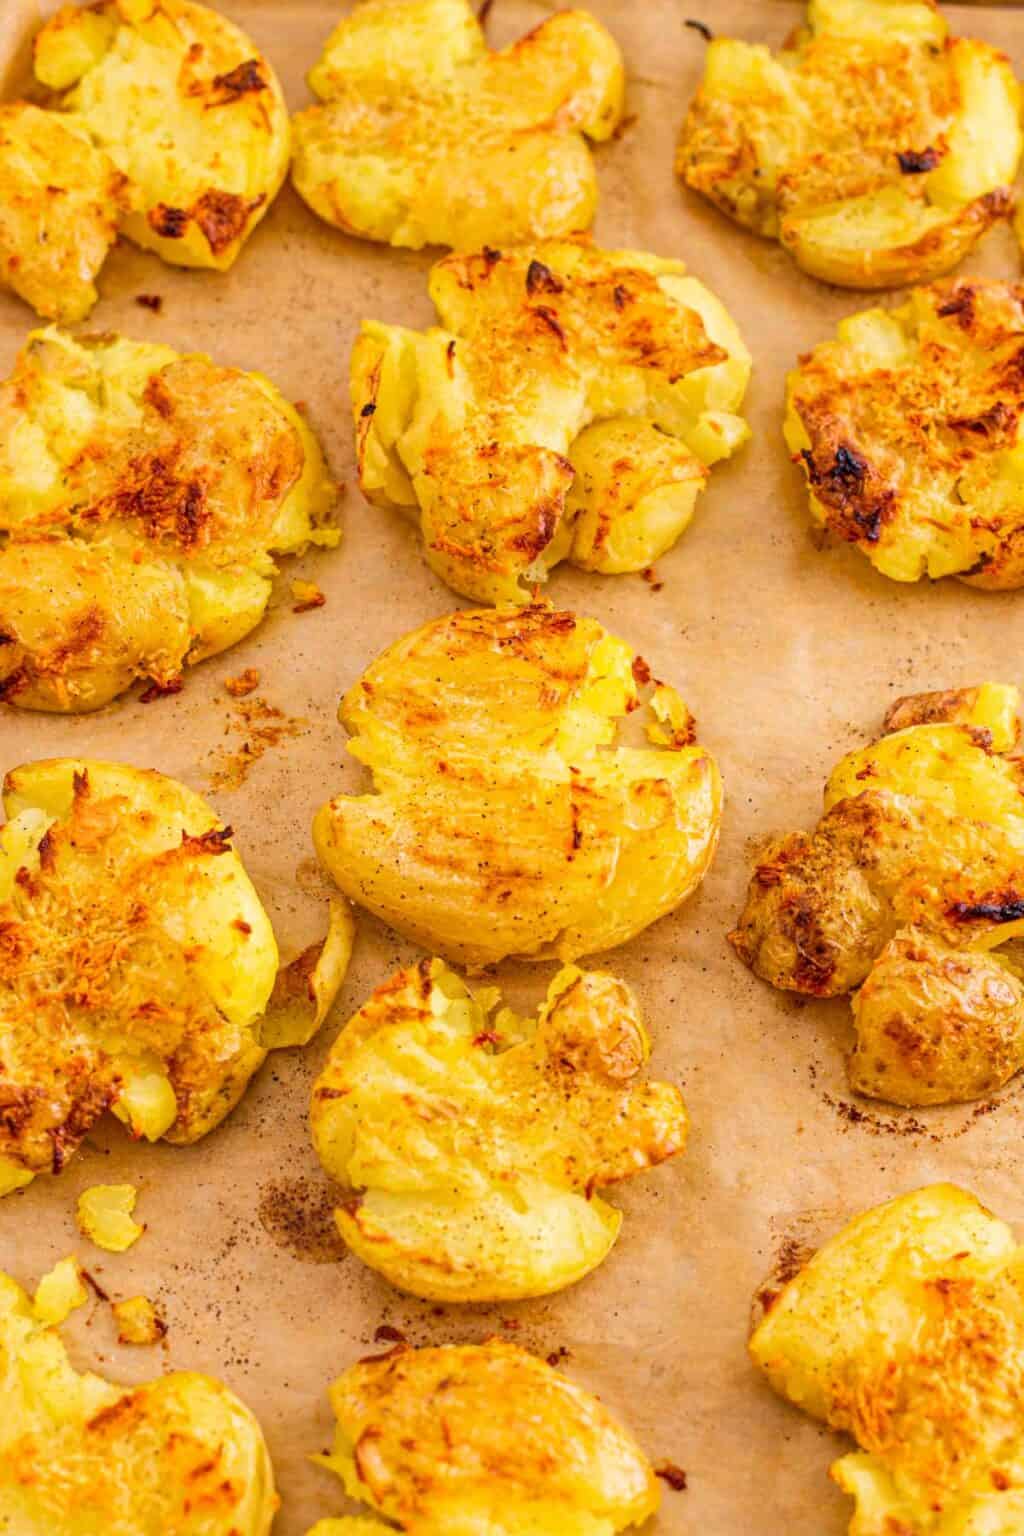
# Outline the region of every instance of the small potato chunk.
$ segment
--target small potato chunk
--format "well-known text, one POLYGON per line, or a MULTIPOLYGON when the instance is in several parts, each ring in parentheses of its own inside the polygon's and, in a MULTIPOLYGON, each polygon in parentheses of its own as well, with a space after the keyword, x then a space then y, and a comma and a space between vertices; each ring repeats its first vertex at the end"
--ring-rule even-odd
POLYGON ((469 0, 364 0, 337 25, 308 81, 321 102, 295 116, 293 178, 297 190, 320 217, 352 234, 400 246, 497 244, 565 235, 590 226, 596 202, 596 178, 584 137, 606 140, 622 119, 624 64, 611 34, 584 10, 561 11, 501 53, 489 51, 469 0))
POLYGON ((758 861, 738 927, 729 937, 743 960, 774 986, 821 997, 857 991, 852 1004, 858 1041, 850 1062, 851 1083, 859 1092, 908 1106, 971 1100, 993 1090, 1024 1066, 1024 987, 1013 960, 987 952, 1024 933, 1024 763, 1015 754, 1019 693, 1008 685, 986 685, 901 699, 886 718, 886 733, 872 745, 851 753, 835 768, 826 785, 825 814, 812 834, 794 833, 772 842, 758 861))
POLYGON ((650 698, 649 747, 615 747, 619 719, 637 709, 651 674, 646 663, 596 622, 538 604, 525 608, 458 611, 412 632, 384 652, 342 701, 341 718, 352 734, 350 750, 374 775, 376 793, 337 796, 317 813, 313 834, 321 861, 344 893, 428 949, 472 966, 484 966, 511 954, 568 961, 624 942, 686 899, 703 878, 716 848, 723 793, 715 761, 695 740, 693 722, 675 691, 661 685, 650 698))
POLYGON ((312 1095, 312 1129, 321 1163, 350 1196, 336 1212, 339 1231, 356 1254, 401 1290, 440 1301, 497 1301, 549 1294, 581 1278, 603 1260, 617 1237, 621 1216, 594 1192, 676 1155, 684 1149, 688 1121, 681 1096, 673 1086, 640 1080, 650 1050, 633 996, 623 984, 607 974, 564 969, 555 977, 538 1021, 516 1021, 476 1000, 459 979, 437 959, 398 973, 379 988, 339 1035, 312 1095))
POLYGON ((143 1235, 146 1227, 132 1219, 137 1197, 136 1188, 129 1184, 116 1185, 99 1185, 88 1188, 79 1197, 77 1207, 77 1223, 81 1232, 93 1243, 109 1252, 125 1252, 143 1235))
POLYGON ((856 1501, 850 1536, 968 1536, 1015 1536, 1024 1518, 1024 1416, 1019 1385, 1024 1363, 1024 1300, 1021 1283, 1024 1250, 1016 1246, 1011 1230, 962 1188, 938 1183, 900 1197, 857 1216, 821 1248, 775 1300, 749 1342, 752 1359, 778 1393, 833 1430, 852 1436, 859 1448, 833 1463, 830 1476, 856 1501))
POLYGON ((72 713, 99 708, 143 677, 161 690, 179 687, 183 668, 233 645, 261 621, 269 598, 276 554, 337 543, 338 531, 328 525, 336 494, 318 444, 306 422, 263 376, 220 367, 201 354, 181 356, 167 347, 108 336, 78 340, 52 327, 32 335, 0 389, 0 697, 26 708, 72 713))
POLYGON ((32 1314, 37 1321, 49 1327, 61 1325, 72 1312, 86 1303, 88 1299, 88 1291, 83 1281, 81 1270, 75 1258, 70 1256, 56 1264, 38 1283, 32 1302, 32 1314))
POLYGON ((854 288, 885 288, 938 277, 960 262, 992 224, 1008 215, 1021 151, 1020 92, 1007 57, 984 42, 951 37, 933 0, 810 0, 806 23, 778 53, 734 39, 716 38, 707 47, 704 76, 682 131, 677 158, 677 175, 743 226, 782 242, 802 269, 826 282, 854 288))
MULTIPOLYGON (((342 1479, 346 1490, 410 1536, 438 1536, 442 1532, 485 1532, 496 1536, 609 1536, 645 1521, 656 1511, 661 1496, 653 1470, 631 1435, 591 1396, 540 1359, 494 1338, 483 1345, 404 1350, 350 1367, 331 1387, 330 1397, 338 1425, 334 1452, 321 1460, 342 1479)), ((327 1536, 382 1536, 387 1527, 362 1519, 317 1526, 327 1536)))
POLYGON ((94 146, 78 127, 24 101, 0 105, 0 282, 8 286, 45 318, 68 324, 85 318, 97 300, 96 278, 117 235, 119 222, 131 203, 127 181, 104 151, 94 146))
POLYGON ((62 1340, 11 1277, 0 1278, 0 1355, 5 1367, 4 1415, 0 1430, 0 1505, 7 1528, 21 1536, 158 1536, 268 1536, 278 1503, 268 1451, 257 1421, 237 1397, 215 1378, 182 1371, 131 1387, 119 1387, 92 1373, 74 1370, 62 1340))
POLYGON ((604 573, 643 570, 672 546, 689 522, 710 466, 733 453, 749 435, 740 410, 750 372, 750 356, 727 310, 680 262, 634 252, 608 252, 578 240, 450 255, 434 267, 429 284, 442 326, 422 332, 366 321, 352 354, 351 389, 361 490, 372 503, 399 507, 419 520, 430 565, 454 590, 484 602, 522 601, 561 559, 604 573))
POLYGON ((268 210, 286 175, 291 147, 288 117, 280 85, 267 59, 236 26, 214 10, 188 0, 101 0, 93 6, 63 6, 35 37, 35 72, 41 83, 59 94, 56 104, 72 126, 106 154, 127 180, 131 203, 121 228, 137 245, 157 251, 170 264, 224 270, 231 266, 252 230, 268 210))
POLYGON ((152 1301, 142 1294, 113 1303, 111 1309, 118 1328, 118 1342, 140 1346, 148 1346, 157 1343, 166 1336, 167 1327, 152 1301))

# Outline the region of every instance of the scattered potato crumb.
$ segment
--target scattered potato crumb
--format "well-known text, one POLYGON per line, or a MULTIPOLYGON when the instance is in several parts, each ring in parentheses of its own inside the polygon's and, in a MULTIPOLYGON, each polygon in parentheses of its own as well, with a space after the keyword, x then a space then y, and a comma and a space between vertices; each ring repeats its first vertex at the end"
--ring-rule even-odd
POLYGON ((145 308, 155 313, 159 313, 162 309, 163 305, 163 299, 161 295, 153 293, 140 293, 135 296, 135 301, 138 306, 145 308))
POLYGON ((87 1302, 88 1294, 76 1257, 70 1256, 61 1260, 39 1281, 33 1301, 33 1311, 37 1320, 49 1326, 56 1326, 64 1322, 70 1313, 87 1302))
POLYGON ((113 1252, 123 1252, 133 1245, 146 1229, 132 1218, 138 1193, 132 1184, 91 1186, 80 1195, 77 1207, 77 1222, 84 1236, 103 1249, 113 1252))
POLYGON ((237 676, 228 678, 225 683, 225 689, 232 697, 242 698, 252 693, 260 683, 261 673, 255 668, 249 667, 237 676))
POLYGON ((167 1325, 152 1301, 144 1295, 138 1295, 113 1303, 112 1310, 118 1329, 118 1338, 121 1343, 144 1346, 157 1343, 166 1335, 167 1325))
POLYGON ((317 584, 299 579, 294 579, 291 583, 291 590, 295 603, 292 611, 299 613, 323 606, 326 602, 326 597, 317 584))

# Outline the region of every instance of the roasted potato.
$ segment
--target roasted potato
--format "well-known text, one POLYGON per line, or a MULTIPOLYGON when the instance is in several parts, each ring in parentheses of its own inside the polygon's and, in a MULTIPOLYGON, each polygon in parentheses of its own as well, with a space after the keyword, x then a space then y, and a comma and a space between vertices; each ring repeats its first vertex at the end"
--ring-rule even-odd
POLYGON ((372 503, 399 507, 419 520, 430 565, 454 590, 484 602, 518 601, 563 558, 587 570, 611 573, 644 569, 668 549, 687 526, 711 465, 733 453, 749 434, 739 412, 750 373, 750 356, 724 306, 678 262, 633 252, 608 252, 579 239, 449 256, 433 267, 429 287, 442 325, 423 332, 366 321, 352 353, 351 388, 361 489, 372 503))
POLYGON ((785 434, 788 446, 804 471, 813 518, 844 540, 855 544, 881 573, 901 582, 955 575, 977 588, 1002 589, 1024 586, 1024 517, 1019 486, 1024 473, 1024 448, 1018 444, 1020 416, 1024 413, 1024 286, 979 279, 959 279, 915 290, 899 308, 866 310, 841 322, 836 336, 803 357, 788 382, 785 434))
POLYGON ((135 1136, 187 1144, 205 1135, 229 1113, 268 1052, 263 1030, 274 1025, 273 995, 279 955, 271 925, 225 829, 204 800, 180 783, 154 772, 92 760, 54 759, 17 767, 4 780, 5 821, 0 837, 0 1194, 21 1186, 41 1171, 59 1172, 100 1116, 110 1109, 135 1136))
POLYGON ((429 244, 464 246, 561 236, 590 226, 597 203, 596 174, 584 139, 607 140, 621 120, 624 94, 623 62, 616 42, 586 10, 558 11, 509 49, 490 52, 469 0, 364 0, 338 24, 308 80, 320 102, 295 116, 293 180, 299 193, 320 217, 353 235, 416 249, 429 244))
POLYGON ((740 923, 730 938, 745 963, 774 986, 823 997, 857 991, 852 1003, 858 1041, 849 1066, 855 1089, 905 1106, 967 1100, 992 1091, 1024 1065, 1024 976, 1012 956, 995 950, 1024 931, 1024 759, 1016 754, 1018 689, 988 683, 982 687, 903 699, 890 713, 891 730, 873 745, 847 755, 830 776, 825 793, 825 814, 812 834, 792 833, 773 841, 758 861, 740 923))
POLYGON ((94 5, 62 7, 35 37, 35 73, 72 129, 85 134, 127 178, 130 203, 120 227, 131 240, 176 265, 226 270, 234 262, 245 240, 269 208, 286 175, 290 156, 289 119, 281 88, 270 63, 235 25, 212 9, 189 0, 100 0, 94 5))
POLYGON ((172 1536, 268 1536, 278 1503, 269 1455, 258 1422, 240 1400, 219 1380, 192 1372, 176 1372, 132 1388, 116 1386, 98 1375, 74 1369, 59 1334, 45 1323, 25 1292, 8 1276, 0 1274, 0 1358, 4 1391, 4 1413, 0 1433, 0 1528, 17 1536, 172 1536))
POLYGON ((1012 190, 1022 149, 1019 87, 1005 55, 976 40, 952 38, 933 0, 810 0, 805 26, 780 51, 719 37, 708 46, 704 76, 682 131, 677 158, 678 176, 738 222, 759 234, 780 240, 803 270, 827 282, 854 288, 885 288, 936 277, 956 266, 990 227, 1012 210, 1012 190))
POLYGON ((622 1216, 594 1192, 681 1153, 685 1145, 688 1118, 677 1088, 639 1080, 650 1051, 634 996, 623 983, 606 974, 566 968, 555 977, 538 1020, 518 1020, 491 989, 476 996, 438 959, 399 972, 380 987, 341 1032, 312 1091, 311 1123, 317 1152, 326 1171, 350 1193, 335 1215, 341 1235, 356 1254, 401 1290, 441 1301, 496 1301, 548 1294, 579 1280, 603 1260, 617 1237, 622 1216))
POLYGON ((104 151, 94 146, 78 126, 24 101, 0 105, 0 279, 45 318, 70 323, 84 318, 97 300, 95 279, 117 235, 119 223, 130 202, 127 180, 104 151))
MULTIPOLYGON (((359 1499, 410 1536, 608 1536, 643 1522, 657 1510, 660 1492, 651 1467, 630 1434, 593 1397, 550 1366, 517 1347, 493 1339, 482 1345, 397 1351, 350 1367, 331 1387, 330 1396, 338 1427, 333 1454, 319 1459, 340 1477, 349 1496, 359 1499)), ((367 1519, 319 1524, 316 1536, 381 1536, 386 1527, 367 1519)))
POLYGON ((1024 1256, 1008 1227, 959 1187, 939 1184, 904 1195, 857 1217, 819 1251, 776 1299, 751 1338, 751 1357, 779 1394, 857 1442, 859 1450, 835 1461, 830 1475, 856 1502, 850 1536, 1016 1536, 1024 1525, 1024 1409, 1019 1386, 1024 1363, 1024 1256))
POLYGON ((53 327, 32 334, 0 396, 0 697, 27 708, 77 712, 100 707, 142 677, 163 688, 175 684, 184 667, 233 645, 260 622, 269 600, 275 553, 291 553, 310 543, 333 545, 339 533, 327 524, 336 496, 317 440, 296 409, 260 374, 220 367, 202 354, 180 355, 168 347, 113 337, 75 339, 53 327))
POLYGON ((701 881, 717 846, 722 790, 715 760, 695 742, 695 726, 677 692, 659 682, 649 696, 647 735, 655 747, 615 747, 619 719, 639 706, 651 675, 646 663, 595 621, 538 604, 529 607, 457 611, 408 634, 383 653, 342 700, 341 719, 353 736, 348 748, 373 774, 376 793, 336 796, 315 816, 314 837, 322 863, 345 893, 427 949, 474 967, 512 955, 569 960, 621 944, 683 901, 701 881))

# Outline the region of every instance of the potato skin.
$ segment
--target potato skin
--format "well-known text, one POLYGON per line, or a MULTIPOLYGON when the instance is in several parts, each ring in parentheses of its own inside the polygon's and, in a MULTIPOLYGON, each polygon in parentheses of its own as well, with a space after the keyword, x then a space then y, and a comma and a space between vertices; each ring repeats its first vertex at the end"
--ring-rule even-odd
POLYGON ((342 1478, 347 1492, 407 1531, 436 1536, 444 1532, 494 1529, 497 1509, 503 1524, 538 1532, 538 1536, 605 1530, 611 1533, 642 1523, 657 1510, 660 1494, 653 1471, 631 1435, 591 1396, 544 1362, 500 1339, 482 1344, 399 1351, 352 1366, 334 1383, 329 1396, 339 1425, 334 1453, 324 1462, 342 1478))
POLYGON ((1014 1536, 1024 1514, 1021 1474, 1022 1419, 1019 1380, 1024 1353, 1024 1307, 1020 1287, 1021 1254, 1010 1229, 963 1189, 939 1183, 895 1199, 855 1217, 819 1251, 773 1303, 750 1340, 751 1356, 777 1392, 832 1428, 852 1435, 860 1449, 839 1459, 830 1470, 835 1481, 856 1500, 850 1536, 884 1536, 897 1531, 943 1536, 984 1529, 996 1536, 1014 1536))
POLYGON ((675 690, 658 685, 651 698, 653 748, 632 751, 598 750, 616 739, 616 720, 636 706, 650 669, 596 622, 538 604, 530 607, 459 611, 412 632, 383 653, 343 700, 341 717, 353 736, 349 750, 373 772, 377 793, 337 796, 316 814, 313 837, 322 862, 345 894, 432 951, 476 968, 510 955, 568 960, 620 944, 683 901, 700 883, 716 848, 721 812, 721 782, 712 756, 693 742, 693 724, 675 690))
POLYGON ((735 220, 762 235, 780 240, 803 270, 829 283, 856 288, 885 288, 937 278, 961 261, 987 229, 1013 211, 1012 188, 1021 154, 1020 90, 1005 55, 975 40, 951 39, 933 0, 814 0, 805 25, 779 52, 720 37, 707 48, 704 77, 684 124, 677 156, 677 175, 735 220))
POLYGON ((850 1063, 851 1082, 860 1092, 910 1106, 968 1100, 989 1092, 1024 1066, 1024 990, 1012 959, 978 953, 1015 938, 1024 920, 1024 817, 1021 812, 1024 765, 1012 754, 1018 736, 1016 688, 987 684, 900 700, 887 717, 896 729, 837 764, 826 786, 825 813, 813 834, 796 833, 774 840, 759 859, 732 943, 745 963, 774 986, 825 998, 859 990, 852 1002, 858 1042, 850 1063))
POLYGON ((281 87, 269 62, 237 27, 215 11, 192 0, 102 0, 90 7, 64 5, 35 38, 35 68, 38 79, 58 94, 55 105, 109 157, 128 180, 132 203, 121 226, 128 238, 174 265, 226 269, 232 265, 246 239, 268 210, 287 173, 290 151, 289 121, 281 87))
POLYGON ((402 1291, 438 1301, 496 1301, 550 1294, 581 1278, 603 1260, 617 1236, 621 1217, 595 1192, 682 1152, 688 1120, 677 1088, 640 1080, 650 1050, 635 1000, 627 987, 610 975, 567 968, 555 977, 538 1021, 524 1021, 475 999, 442 961, 424 961, 385 982, 342 1030, 313 1089, 310 1115, 315 1146, 325 1170, 349 1193, 336 1213, 339 1230, 355 1253, 402 1291))
POLYGON ((591 225, 597 198, 596 176, 584 137, 607 139, 623 116, 624 76, 622 57, 611 35, 585 10, 559 11, 505 51, 489 51, 469 0, 365 0, 336 27, 308 80, 322 102, 296 115, 293 181, 299 193, 321 218, 353 235, 416 249, 432 244, 469 247, 567 235, 591 225))
POLYGON ((667 550, 687 526, 711 465, 735 452, 749 434, 739 413, 750 372, 750 356, 724 306, 678 262, 637 252, 603 251, 580 239, 452 254, 434 266, 429 285, 442 324, 423 333, 366 321, 352 353, 351 392, 361 489, 369 500, 418 517, 430 566, 454 589, 481 602, 520 601, 563 558, 585 569, 609 572, 643 570, 667 550))

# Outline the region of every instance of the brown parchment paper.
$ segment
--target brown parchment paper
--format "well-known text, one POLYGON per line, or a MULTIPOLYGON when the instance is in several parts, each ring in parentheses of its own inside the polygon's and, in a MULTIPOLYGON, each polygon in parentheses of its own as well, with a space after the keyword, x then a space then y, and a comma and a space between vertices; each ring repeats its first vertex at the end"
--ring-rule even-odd
MULTIPOLYGON (((694 900, 605 961, 639 991, 654 1041, 653 1069, 683 1084, 694 1126, 686 1157, 615 1192, 626 1218, 618 1247, 597 1274, 556 1298, 513 1306, 440 1309, 397 1295, 331 1240, 330 1195, 306 1135, 308 1088, 337 1029, 374 986, 417 951, 364 915, 346 988, 319 1038, 305 1050, 274 1055, 226 1124, 194 1149, 134 1146, 115 1124, 91 1139, 64 1175, 0 1202, 0 1264, 27 1284, 72 1249, 114 1298, 143 1291, 160 1299, 170 1327, 164 1350, 117 1349, 108 1308, 98 1301, 69 1325, 76 1361, 133 1381, 167 1368, 204 1368, 225 1378, 257 1412, 269 1439, 283 1501, 276 1536, 299 1536, 318 1517, 348 1508, 334 1479, 305 1460, 330 1439, 325 1387, 387 1321, 416 1343, 475 1340, 500 1331, 543 1354, 567 1349, 565 1368, 629 1421, 653 1460, 670 1459, 688 1472, 687 1491, 666 1490, 656 1535, 839 1536, 848 1505, 824 1474, 844 1445, 772 1396, 746 1362, 745 1341, 751 1296, 789 1239, 816 1240, 858 1209, 940 1177, 962 1182, 1009 1219, 1024 1218, 1019 1176, 1024 1090, 1012 1083, 984 1114, 971 1106, 911 1115, 852 1100, 843 1067, 852 1034, 847 1003, 800 1003, 752 979, 724 942, 743 900, 754 842, 768 832, 814 823, 828 767, 871 732, 898 693, 1019 677, 1024 597, 980 594, 955 583, 907 588, 886 581, 850 548, 818 549, 779 430, 785 369, 868 297, 829 289, 799 274, 779 248, 743 233, 678 185, 671 173, 675 135, 702 66, 703 38, 683 20, 696 17, 716 31, 779 44, 801 12, 782 0, 588 0, 626 51, 632 121, 618 141, 598 151, 601 241, 682 256, 736 315, 756 360, 748 407, 755 438, 734 461, 715 470, 692 528, 658 567, 659 591, 638 577, 597 578, 559 569, 547 589, 555 601, 591 613, 628 640, 683 692, 725 774, 727 805, 720 854, 694 900), (91 1182, 134 1180, 147 1235, 124 1257, 94 1250, 74 1229, 74 1199, 91 1182)), ((417 533, 397 516, 366 507, 355 488, 346 390, 347 352, 362 316, 422 326, 433 319, 424 284, 432 253, 397 252, 348 239, 319 222, 287 187, 228 275, 177 271, 124 243, 109 257, 88 331, 113 329, 265 372, 293 399, 305 401, 345 488, 342 547, 286 568, 267 622, 238 648, 190 672, 183 693, 143 705, 134 695, 77 720, 2 711, 0 769, 58 753, 106 756, 161 769, 206 792, 229 822, 289 956, 322 932, 327 890, 311 852, 310 817, 328 794, 365 783, 334 717, 338 698, 386 643, 459 602, 425 566, 417 533), (238 787, 210 788, 251 731, 222 684, 249 665, 262 673, 257 695, 293 723, 238 787), (287 582, 299 573, 320 583, 327 605, 297 616, 287 582), (163 297, 159 314, 135 304, 140 292, 163 297)), ((276 64, 293 108, 309 99, 303 80, 340 8, 324 0, 222 0, 276 64)), ((953 26, 999 42, 1024 65, 1024 12, 950 6, 953 26)), ((0 59, 17 71, 37 8, 30 0, 0 0, 0 59)), ((532 0, 496 0, 487 23, 492 42, 510 41, 555 7, 532 0)), ((1008 229, 993 233, 963 270, 1016 277, 1020 258, 1008 229)), ((35 317, 18 300, 0 293, 0 363, 6 372, 35 317)), ((520 1002, 540 997, 552 968, 506 965, 500 975, 520 1002)))

